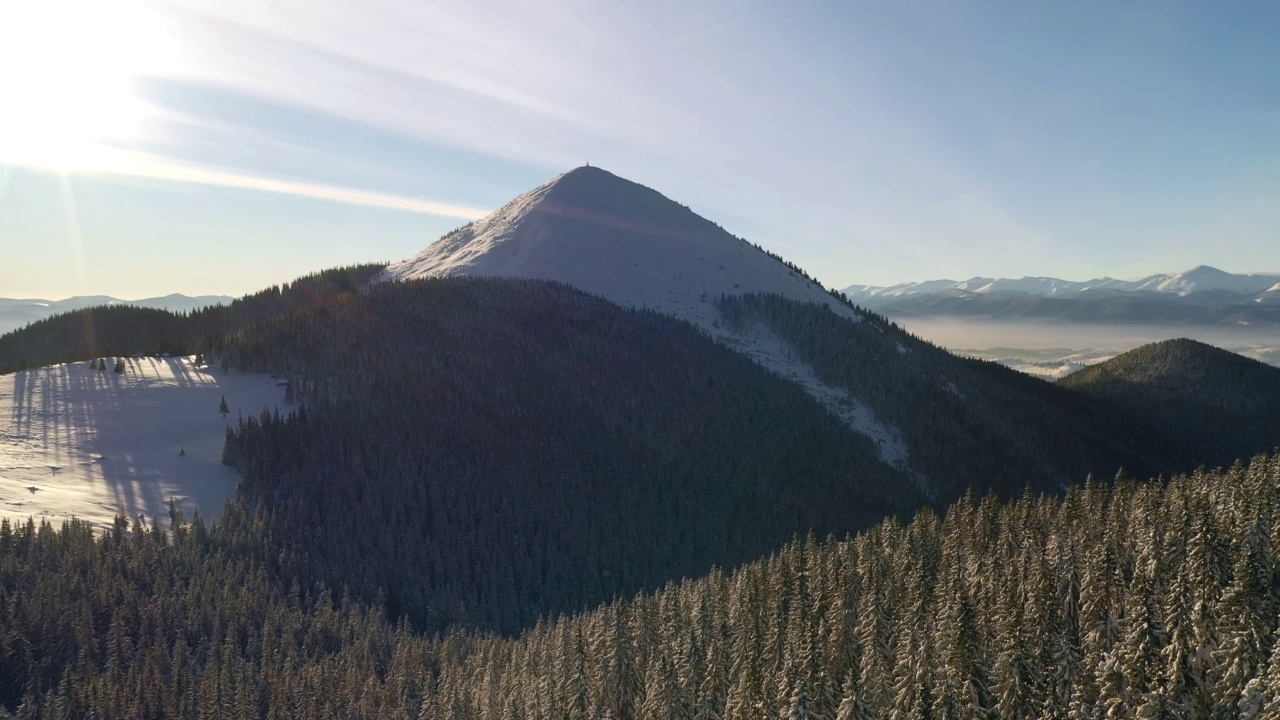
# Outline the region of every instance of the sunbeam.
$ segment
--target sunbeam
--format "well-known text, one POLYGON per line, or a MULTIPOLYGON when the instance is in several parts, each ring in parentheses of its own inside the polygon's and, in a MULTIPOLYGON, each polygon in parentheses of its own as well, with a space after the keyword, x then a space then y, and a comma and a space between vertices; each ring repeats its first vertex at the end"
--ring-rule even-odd
POLYGON ((0 115, 0 162, 29 163, 69 167, 98 144, 127 142, 141 130, 148 108, 133 92, 137 78, 170 61, 174 54, 173 42, 155 17, 140 0, 101 2, 94 0, 45 0, 0 5, 0 103, 5 109, 0 115))
POLYGON ((64 172, 59 174, 63 204, 70 244, 71 263, 78 284, 83 291, 86 277, 82 239, 79 218, 76 206, 70 176, 64 172))

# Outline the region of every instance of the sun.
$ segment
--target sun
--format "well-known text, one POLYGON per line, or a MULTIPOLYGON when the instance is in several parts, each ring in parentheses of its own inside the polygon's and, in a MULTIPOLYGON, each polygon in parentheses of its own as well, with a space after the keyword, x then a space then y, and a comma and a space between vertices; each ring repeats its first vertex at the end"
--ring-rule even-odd
POLYGON ((72 170, 104 144, 126 142, 136 135, 147 113, 147 105, 135 95, 136 79, 156 69, 164 60, 167 43, 164 33, 141 0, 22 0, 0 3, 0 164, 32 165, 72 170))

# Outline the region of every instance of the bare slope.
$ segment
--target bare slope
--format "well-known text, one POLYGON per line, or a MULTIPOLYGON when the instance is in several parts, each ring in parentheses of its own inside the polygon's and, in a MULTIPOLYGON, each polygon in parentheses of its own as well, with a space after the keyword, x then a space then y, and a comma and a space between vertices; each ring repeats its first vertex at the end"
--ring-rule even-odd
POLYGON ((819 304, 853 323, 862 317, 807 278, 765 252, 653 190, 591 166, 574 169, 517 198, 490 215, 440 239, 417 256, 388 266, 381 279, 400 280, 459 275, 545 279, 562 282, 627 307, 647 308, 691 322, 768 369, 797 383, 853 429, 874 439, 885 462, 902 467, 909 452, 895 429, 884 424, 863 404, 843 390, 823 383, 776 335, 761 326, 729 331, 714 303, 721 295, 776 294, 795 301, 819 304))

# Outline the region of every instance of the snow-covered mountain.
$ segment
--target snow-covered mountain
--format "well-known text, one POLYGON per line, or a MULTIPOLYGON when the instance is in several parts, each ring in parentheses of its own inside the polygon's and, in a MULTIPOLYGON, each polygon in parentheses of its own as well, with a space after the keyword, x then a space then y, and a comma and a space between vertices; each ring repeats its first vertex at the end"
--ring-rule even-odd
POLYGON ((588 165, 570 171, 521 196, 490 215, 439 240, 418 255, 388 267, 384 277, 398 279, 459 275, 526 277, 561 281, 626 306, 650 308, 685 319, 712 331, 719 316, 712 302, 719 294, 778 293, 794 299, 822 304, 856 322, 860 316, 817 285, 761 250, 653 190, 588 165))
POLYGON ((382 281, 458 275, 535 278, 562 282, 627 307, 647 308, 691 322, 774 372, 797 382, 836 415, 877 442, 886 461, 899 466, 906 460, 906 449, 895 430, 880 423, 864 404, 822 381, 780 338, 761 327, 737 333, 726 328, 714 303, 721 294, 774 293, 802 302, 816 303, 853 322, 861 322, 861 315, 788 265, 655 191, 592 166, 576 168, 517 198, 495 212, 438 240, 418 255, 385 268, 382 281))
POLYGON ((1200 265, 1183 273, 1149 275, 1136 281, 1120 281, 1114 278, 1097 278, 1090 281, 1067 281, 1057 278, 972 278, 957 282, 947 280, 903 283, 885 287, 855 284, 842 291, 851 301, 874 306, 880 300, 917 295, 931 295, 951 290, 981 293, 985 295, 1027 295, 1035 297, 1078 297, 1084 295, 1101 296, 1110 293, 1140 292, 1165 293, 1183 297, 1205 292, 1223 292, 1246 296, 1275 291, 1280 281, 1280 274, 1244 274, 1228 273, 1207 265, 1200 265))
POLYGON ((1043 297, 1075 297, 1087 294, 1099 295, 1103 291, 1122 293, 1160 293, 1184 296, 1207 292, 1217 292, 1250 295, 1272 291, 1280 284, 1280 274, 1234 274, 1203 265, 1181 273, 1153 275, 1136 280, 1122 280, 1106 277, 1085 281, 1071 281, 1048 277, 1024 277, 1019 279, 975 277, 964 281, 941 280, 907 283, 891 286, 852 285, 842 291, 854 302, 874 304, 876 299, 905 297, 909 295, 934 294, 949 290, 957 290, 990 295, 1004 294, 1043 297))
POLYGON ((0 298, 0 335, 53 315, 85 308, 103 305, 126 304, 179 312, 185 312, 214 305, 230 303, 234 298, 226 296, 187 296, 179 294, 171 294, 166 296, 133 300, 124 300, 106 295, 78 296, 60 300, 0 298))
POLYGON ((1085 281, 1071 281, 1048 277, 1000 278, 977 277, 962 281, 938 280, 886 286, 853 285, 842 292, 855 303, 893 316, 957 316, 997 319, 1049 318, 1077 322, 1141 322, 1150 321, 1218 325, 1248 325, 1280 322, 1273 308, 1280 304, 1280 274, 1233 274, 1204 265, 1184 272, 1153 275, 1135 280, 1122 280, 1106 277, 1085 281))

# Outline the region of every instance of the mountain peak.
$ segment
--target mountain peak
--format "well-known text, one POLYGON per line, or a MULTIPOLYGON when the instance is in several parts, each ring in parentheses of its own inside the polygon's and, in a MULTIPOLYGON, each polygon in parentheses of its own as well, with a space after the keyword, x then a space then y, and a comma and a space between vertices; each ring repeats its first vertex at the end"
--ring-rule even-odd
POLYGON ((562 174, 551 182, 556 183, 571 179, 591 178, 624 180, 626 182, 630 182, 598 166, 594 166, 587 164, 572 169, 562 174))
POLYGON ((1201 264, 1185 272, 1178 274, 1183 277, 1190 277, 1194 276, 1211 277, 1226 276, 1231 274, 1211 266, 1201 264))
POLYGON ((721 320, 713 302, 722 295, 775 293, 797 300, 819 303, 852 320, 859 316, 820 287, 780 261, 652 189, 594 166, 583 166, 571 170, 518 197, 490 215, 437 241, 417 256, 387 267, 384 280, 456 275, 519 277, 560 281, 625 306, 649 308, 675 316, 712 331, 721 320))
POLYGON ((636 193, 662 195, 652 189, 623 177, 598 166, 584 165, 572 169, 557 176, 540 187, 556 195, 566 192, 578 193, 591 191, 598 192, 605 190, 616 193, 636 193))

